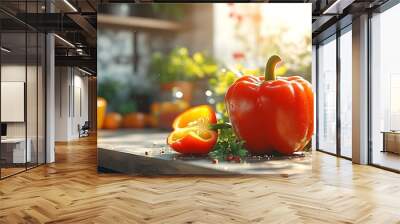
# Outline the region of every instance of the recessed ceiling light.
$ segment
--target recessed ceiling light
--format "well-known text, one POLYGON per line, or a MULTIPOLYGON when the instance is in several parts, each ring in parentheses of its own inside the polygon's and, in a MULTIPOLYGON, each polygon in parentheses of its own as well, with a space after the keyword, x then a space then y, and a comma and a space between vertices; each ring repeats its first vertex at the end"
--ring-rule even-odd
POLYGON ((4 47, 1 47, 1 49, 0 47, 1 51, 3 51, 7 53, 10 53, 12 51, 4 47))
POLYGON ((63 0, 65 4, 67 4, 74 12, 78 12, 78 10, 67 0, 63 0))
POLYGON ((337 0, 327 8, 322 14, 342 14, 344 9, 354 2, 356 0, 337 0))
POLYGON ((79 70, 85 74, 89 75, 89 76, 93 75, 91 73, 83 69, 78 67, 78 71, 79 70))
POLYGON ((69 46, 73 48, 75 48, 75 45, 65 39, 60 36, 56 34, 54 34, 54 36, 69 46))

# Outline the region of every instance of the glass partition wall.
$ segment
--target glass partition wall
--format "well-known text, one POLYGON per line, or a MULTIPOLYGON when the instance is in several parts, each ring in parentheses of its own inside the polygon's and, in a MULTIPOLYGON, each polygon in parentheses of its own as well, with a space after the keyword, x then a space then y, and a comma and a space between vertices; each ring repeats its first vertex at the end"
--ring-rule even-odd
POLYGON ((318 112, 317 116, 318 122, 318 135, 317 141, 319 150, 335 154, 337 146, 337 139, 336 135, 337 131, 336 126, 336 84, 337 80, 336 69, 336 36, 334 36, 319 45, 318 50, 318 87, 317 86, 318 94, 318 112))
POLYGON ((340 42, 339 56, 340 79, 340 86, 339 90, 340 96, 340 109, 339 107, 340 115, 340 153, 342 157, 352 158, 352 38, 351 25, 341 31, 340 42))
MULTIPOLYGON (((394 1, 389 1, 373 11, 369 19, 369 30, 368 34, 369 44, 369 60, 368 64, 369 78, 368 94, 369 106, 369 125, 368 164, 400 173, 400 69, 398 57, 400 33, 395 29, 400 18, 400 5, 394 1)), ((352 27, 350 25, 337 32, 335 37, 329 38, 321 43, 317 44, 317 106, 317 150, 326 152, 350 159, 352 155, 352 55, 352 27), (337 108, 332 110, 332 106, 337 108)))
POLYGON ((400 20, 400 3, 378 14, 374 14, 371 19, 371 54, 370 115, 370 137, 372 142, 370 152, 370 162, 374 165, 397 171, 400 171, 400 69, 398 57, 400 50, 400 46, 398 42, 400 38, 400 33, 393 27, 397 27, 400 20))
POLYGON ((352 97, 352 38, 351 25, 350 25, 318 44, 317 51, 317 114, 317 150, 340 156, 349 159, 352 157, 352 97))
MULTIPOLYGON (((0 11, 0 45, 1 49, 0 66, 1 95, 0 100, 1 141, 0 148, 0 179, 4 178, 37 166, 41 164, 45 163, 45 71, 44 67, 45 63, 45 35, 24 23, 19 21, 10 14, 0 11), (10 27, 10 23, 15 24, 10 27)), ((19 2, 18 6, 26 12, 35 12, 39 8, 32 5, 37 3, 30 3, 29 8, 25 2, 19 2)))
POLYGON ((26 136, 27 132, 26 119, 25 117, 26 113, 25 101, 27 72, 26 71, 26 32, 8 32, 10 33, 1 32, 1 39, 2 54, 1 59, 1 104, 0 108, 1 114, 1 126, 2 128, 0 150, 1 148, 1 178, 26 170, 26 162, 30 162, 30 151, 25 149, 31 145, 26 143, 26 136))

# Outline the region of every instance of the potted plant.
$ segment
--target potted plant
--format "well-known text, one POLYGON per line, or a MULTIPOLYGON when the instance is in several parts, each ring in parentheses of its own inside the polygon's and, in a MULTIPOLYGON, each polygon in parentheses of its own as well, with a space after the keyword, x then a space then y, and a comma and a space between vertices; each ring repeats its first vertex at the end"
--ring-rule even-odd
POLYGON ((174 49, 167 55, 158 52, 153 55, 150 69, 150 73, 155 81, 160 83, 160 89, 164 92, 161 94, 171 94, 170 96, 174 99, 181 99, 190 104, 193 92, 193 82, 208 78, 214 75, 219 68, 213 59, 198 51, 191 56, 187 48, 180 47, 174 49))
MULTIPOLYGON (((193 99, 193 92, 198 89, 194 86, 204 86, 202 83, 207 83, 207 79, 215 75, 218 69, 218 67, 214 60, 206 55, 205 53, 197 52, 191 55, 187 48, 180 47, 174 49, 168 54, 163 54, 159 52, 153 54, 150 70, 150 74, 154 81, 160 85, 160 97, 163 102, 160 103, 159 122, 159 126, 162 128, 170 128, 172 122, 176 116, 178 114, 189 107, 193 99)), ((204 93, 204 88, 202 90, 204 93)))

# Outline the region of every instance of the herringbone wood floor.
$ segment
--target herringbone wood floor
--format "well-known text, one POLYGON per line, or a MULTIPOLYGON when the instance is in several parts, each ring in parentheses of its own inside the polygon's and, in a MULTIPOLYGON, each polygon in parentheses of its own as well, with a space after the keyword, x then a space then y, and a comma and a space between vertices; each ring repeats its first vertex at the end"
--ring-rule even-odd
POLYGON ((381 170, 373 167, 353 165, 348 161, 320 153, 314 153, 313 173, 290 177, 232 177, 228 178, 192 177, 159 178, 131 177, 120 174, 98 174, 96 170, 96 143, 94 138, 87 138, 83 141, 57 145, 57 163, 40 167, 22 174, 0 181, 0 223, 158 223, 375 223, 400 223, 400 175, 381 170))

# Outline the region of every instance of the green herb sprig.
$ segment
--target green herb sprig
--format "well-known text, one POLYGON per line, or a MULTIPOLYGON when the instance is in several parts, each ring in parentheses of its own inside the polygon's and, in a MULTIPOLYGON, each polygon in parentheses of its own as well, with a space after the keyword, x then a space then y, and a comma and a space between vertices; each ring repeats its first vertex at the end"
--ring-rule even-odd
POLYGON ((229 161, 234 160, 238 162, 242 161, 247 156, 248 152, 244 146, 244 141, 238 139, 233 131, 232 126, 228 123, 219 123, 212 126, 211 129, 218 131, 218 139, 216 144, 213 149, 208 155, 213 159, 221 160, 225 160, 229 161), (237 159, 240 158, 240 160, 237 159))

